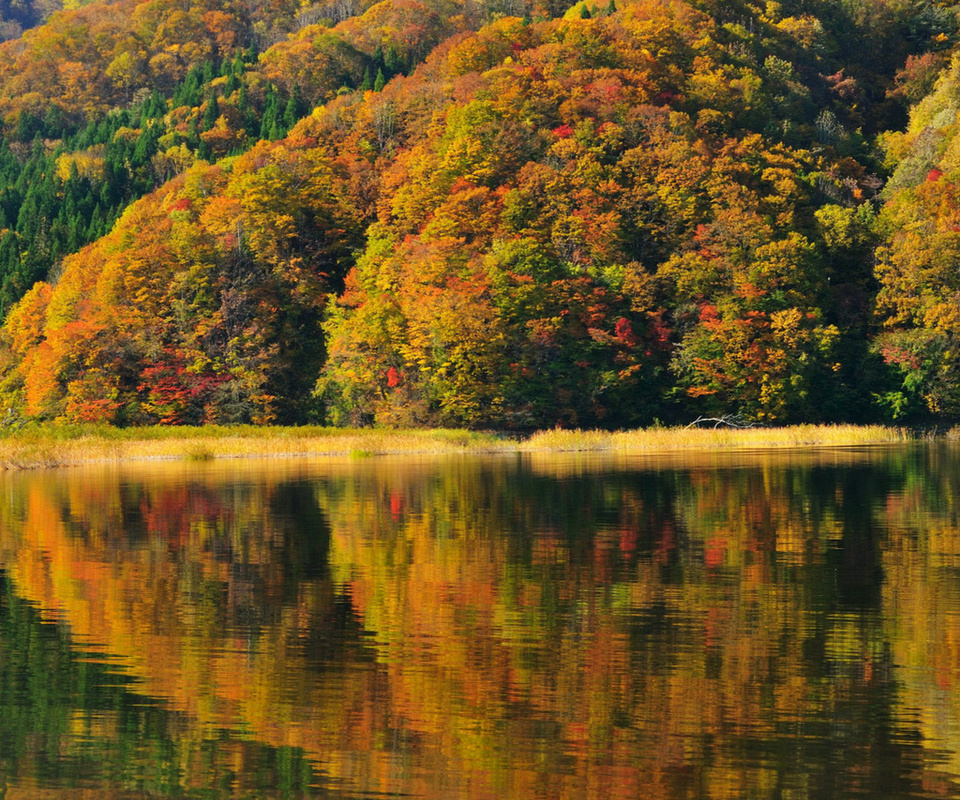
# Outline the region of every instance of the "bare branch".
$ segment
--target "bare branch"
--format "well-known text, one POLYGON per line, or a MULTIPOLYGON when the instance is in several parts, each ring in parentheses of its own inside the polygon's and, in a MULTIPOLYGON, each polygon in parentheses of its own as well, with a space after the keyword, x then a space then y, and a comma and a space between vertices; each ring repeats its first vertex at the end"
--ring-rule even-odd
POLYGON ((695 420, 686 426, 686 428, 700 427, 712 424, 712 428, 727 427, 741 429, 764 427, 761 423, 756 422, 747 418, 741 414, 731 414, 718 417, 706 417, 700 416, 695 420))

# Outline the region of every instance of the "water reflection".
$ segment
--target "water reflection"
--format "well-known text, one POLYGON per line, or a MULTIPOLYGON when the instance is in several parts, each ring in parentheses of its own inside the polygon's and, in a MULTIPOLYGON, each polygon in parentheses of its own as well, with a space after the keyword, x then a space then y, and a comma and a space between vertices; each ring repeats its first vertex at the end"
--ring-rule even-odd
POLYGON ((277 797, 578 798, 800 798, 960 796, 960 472, 957 451, 946 445, 879 449, 642 458, 544 457, 159 465, 3 476, 0 498, 0 566, 6 575, 0 614, 0 773, 9 797, 277 797))

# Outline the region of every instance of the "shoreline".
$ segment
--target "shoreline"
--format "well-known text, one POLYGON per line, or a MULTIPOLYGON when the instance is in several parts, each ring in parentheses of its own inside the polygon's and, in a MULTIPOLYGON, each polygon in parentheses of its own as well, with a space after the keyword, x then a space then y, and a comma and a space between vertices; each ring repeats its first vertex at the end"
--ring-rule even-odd
MULTIPOLYGON (((625 453, 837 447, 906 443, 924 438, 906 428, 874 425, 799 425, 776 428, 706 428, 662 427, 613 432, 566 429, 545 430, 521 437, 452 429, 411 430, 302 427, 211 426, 192 428, 160 427, 118 429, 105 426, 65 426, 46 424, 0 433, 0 470, 42 469, 100 463, 143 461, 206 461, 218 459, 351 457, 361 458, 394 455, 595 452, 625 453)), ((955 438, 953 431, 938 438, 955 438)))

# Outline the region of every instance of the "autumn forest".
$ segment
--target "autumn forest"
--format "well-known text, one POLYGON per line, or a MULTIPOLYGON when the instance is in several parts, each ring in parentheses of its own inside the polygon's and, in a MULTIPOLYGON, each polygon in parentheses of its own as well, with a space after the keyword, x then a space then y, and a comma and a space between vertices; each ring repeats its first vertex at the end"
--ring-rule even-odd
POLYGON ((572 6, 552 0, 123 0, 0 2, 0 411, 15 419, 140 424, 254 423, 465 427, 522 430, 549 427, 624 427, 734 413, 766 423, 930 421, 960 417, 960 43, 960 5, 933 0, 580 0, 572 6))

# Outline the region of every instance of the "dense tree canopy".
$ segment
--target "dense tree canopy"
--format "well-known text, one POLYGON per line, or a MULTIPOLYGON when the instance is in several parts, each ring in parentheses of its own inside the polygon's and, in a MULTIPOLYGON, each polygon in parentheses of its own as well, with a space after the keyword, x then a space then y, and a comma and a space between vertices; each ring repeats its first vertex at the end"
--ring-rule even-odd
POLYGON ((0 273, 5 311, 2 399, 28 417, 120 422, 327 421, 338 424, 464 425, 473 427, 620 426, 732 411, 769 422, 885 418, 960 411, 960 333, 955 146, 960 70, 951 59, 959 21, 954 7, 930 2, 701 2, 649 0, 556 7, 517 0, 514 7, 405 0, 327 7, 176 6, 122 0, 59 14, 1 48, 0 103, 6 138, 0 145, 0 273), (175 33, 166 22, 170 13, 184 16, 175 33))

